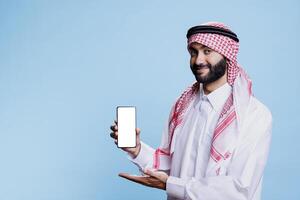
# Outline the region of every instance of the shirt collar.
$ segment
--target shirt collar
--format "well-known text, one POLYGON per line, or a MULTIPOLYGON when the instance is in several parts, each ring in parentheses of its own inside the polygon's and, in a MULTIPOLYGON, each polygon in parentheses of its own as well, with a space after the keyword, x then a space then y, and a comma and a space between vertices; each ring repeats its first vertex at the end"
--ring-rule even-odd
POLYGON ((212 92, 207 95, 204 94, 203 85, 204 84, 200 84, 200 94, 199 92, 200 101, 203 100, 208 100, 213 108, 213 109, 217 111, 221 110, 230 94, 231 94, 232 88, 227 82, 212 92))

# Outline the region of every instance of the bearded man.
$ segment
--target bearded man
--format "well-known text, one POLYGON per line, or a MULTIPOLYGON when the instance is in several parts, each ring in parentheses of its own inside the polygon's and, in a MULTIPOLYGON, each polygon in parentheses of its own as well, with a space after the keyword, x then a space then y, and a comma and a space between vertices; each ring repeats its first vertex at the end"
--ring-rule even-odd
MULTIPOLYGON (((241 66, 237 63, 237 55, 239 47, 239 40, 236 34, 223 24, 216 22, 210 22, 190 28, 187 33, 187 47, 190 54, 190 64, 191 70, 197 80, 181 94, 173 105, 163 133, 159 148, 154 149, 140 140, 140 129, 136 128, 137 138, 137 146, 133 148, 123 148, 128 154, 128 158, 146 175, 142 178, 136 177, 126 174, 119 174, 123 177, 148 186, 166 190, 167 199, 228 200, 242 200, 246 199, 259 200, 261 196, 263 174, 268 155, 271 138, 272 116, 267 107, 254 97, 251 88, 251 81, 241 66)), ((117 121, 111 127, 112 131, 111 135, 117 143, 117 121)))

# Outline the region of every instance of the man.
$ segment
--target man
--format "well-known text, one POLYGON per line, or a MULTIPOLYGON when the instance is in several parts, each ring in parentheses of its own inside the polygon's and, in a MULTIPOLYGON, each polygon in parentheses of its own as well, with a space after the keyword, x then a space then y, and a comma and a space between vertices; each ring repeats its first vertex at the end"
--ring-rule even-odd
MULTIPOLYGON (((215 22, 211 22, 190 28, 187 35, 191 69, 197 81, 190 87, 185 90, 172 107, 168 122, 163 133, 160 147, 155 150, 140 140, 140 129, 137 129, 137 148, 122 148, 128 153, 128 157, 146 175, 143 179, 125 174, 119 174, 121 176, 148 186, 166 190, 169 199, 226 200, 260 199, 262 185, 263 173, 266 164, 271 138, 271 131, 272 117, 269 110, 253 96, 251 89, 251 81, 237 61, 237 55, 239 47, 239 40, 236 34, 223 24, 215 22)), ((110 127, 113 131, 111 135, 117 143, 117 121, 110 127)))

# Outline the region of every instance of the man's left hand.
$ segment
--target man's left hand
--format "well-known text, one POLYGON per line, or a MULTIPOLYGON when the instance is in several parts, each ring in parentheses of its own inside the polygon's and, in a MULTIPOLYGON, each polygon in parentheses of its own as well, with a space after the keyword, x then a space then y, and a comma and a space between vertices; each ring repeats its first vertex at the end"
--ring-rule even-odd
POLYGON ((150 187, 158 188, 159 189, 166 190, 166 183, 168 178, 168 174, 162 171, 155 170, 151 169, 146 169, 145 171, 144 169, 144 174, 146 174, 146 176, 138 176, 132 175, 125 173, 120 173, 119 176, 143 185, 150 187))

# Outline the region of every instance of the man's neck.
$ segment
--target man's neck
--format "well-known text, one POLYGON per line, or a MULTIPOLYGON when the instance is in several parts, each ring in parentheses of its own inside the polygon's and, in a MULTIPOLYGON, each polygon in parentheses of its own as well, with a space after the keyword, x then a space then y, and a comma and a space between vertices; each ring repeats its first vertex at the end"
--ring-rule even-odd
POLYGON ((227 82, 227 73, 225 73, 222 77, 215 81, 207 84, 203 84, 204 94, 207 95, 217 89, 223 85, 227 82))

